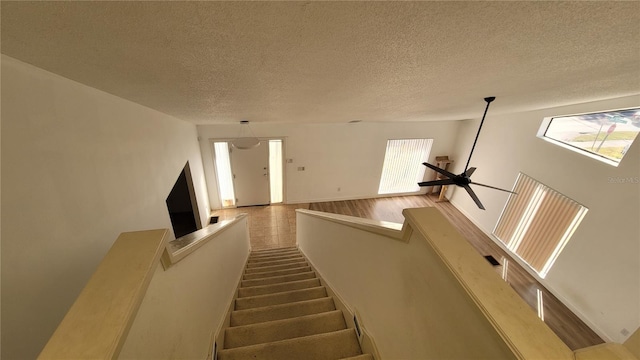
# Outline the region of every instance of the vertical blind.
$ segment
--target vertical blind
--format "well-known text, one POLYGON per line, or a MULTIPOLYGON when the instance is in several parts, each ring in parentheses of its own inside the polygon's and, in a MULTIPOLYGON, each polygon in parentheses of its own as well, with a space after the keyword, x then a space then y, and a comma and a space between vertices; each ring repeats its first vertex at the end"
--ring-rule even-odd
POLYGON ((422 181, 424 176, 425 168, 422 163, 428 160, 429 155, 433 140, 431 139, 403 139, 399 140, 388 140, 386 150, 378 194, 386 194, 416 192, 421 188, 416 184, 422 181))
POLYGON ((513 252, 533 268, 543 279, 586 213, 588 209, 573 200, 542 184, 524 174, 520 173, 513 188, 517 195, 511 195, 495 228, 493 234, 504 243, 513 252))

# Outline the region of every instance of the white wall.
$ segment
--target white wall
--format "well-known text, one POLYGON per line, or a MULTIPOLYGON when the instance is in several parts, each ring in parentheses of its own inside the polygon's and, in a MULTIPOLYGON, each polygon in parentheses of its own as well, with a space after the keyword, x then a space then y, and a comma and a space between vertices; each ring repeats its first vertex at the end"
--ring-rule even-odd
MULTIPOLYGON (((296 203, 373 197, 377 196, 387 139, 416 138, 434 138, 430 161, 437 155, 449 155, 453 149, 459 122, 422 122, 395 124, 391 123, 370 123, 364 122, 355 124, 268 124, 252 123, 251 128, 257 137, 285 137, 284 146, 285 158, 293 158, 293 163, 285 165, 285 202, 296 203), (301 166, 305 166, 305 171, 296 171, 301 166)), ((239 125, 203 125, 197 127, 212 208, 220 208, 213 162, 212 146, 209 139, 235 138, 239 132, 239 125)), ((432 171, 427 171, 426 177, 432 179, 432 171)))
MULTIPOLYGON (((471 162, 478 169, 473 176, 473 181, 505 188, 512 188, 519 170, 586 206, 590 210, 542 283, 554 293, 606 339, 622 343, 627 337, 620 332, 626 329, 632 334, 640 325, 640 183, 610 183, 608 178, 640 178, 640 139, 635 142, 617 168, 562 148, 537 138, 536 134, 544 117, 638 106, 640 102, 640 95, 622 98, 492 117, 490 109, 471 162)), ((473 187, 488 210, 479 210, 463 190, 455 188, 451 201, 484 231, 491 233, 508 197, 503 193, 479 187, 473 187)), ((456 159, 467 157, 480 121, 465 121, 461 128, 456 159)), ((455 163, 454 171, 461 172, 465 165, 463 161, 455 163)), ((500 106, 500 98, 491 105, 496 108, 500 106)))
POLYGON ((212 338, 216 331, 223 323, 241 277, 249 254, 249 235, 247 225, 247 218, 244 218, 165 271, 159 263, 118 359, 206 359, 212 338))
POLYGON ((208 199, 195 126, 150 109, 55 75, 2 55, 2 346, 2 358, 23 359, 34 358, 40 351, 106 252, 121 232, 156 228, 171 228, 165 200, 186 162, 190 162, 201 218, 205 221, 208 216, 208 199))
POLYGON ((514 359, 514 355, 441 259, 419 232, 414 231, 408 243, 319 218, 297 214, 297 237, 300 248, 330 287, 345 301, 346 305, 359 312, 362 323, 373 339, 383 359, 514 359))

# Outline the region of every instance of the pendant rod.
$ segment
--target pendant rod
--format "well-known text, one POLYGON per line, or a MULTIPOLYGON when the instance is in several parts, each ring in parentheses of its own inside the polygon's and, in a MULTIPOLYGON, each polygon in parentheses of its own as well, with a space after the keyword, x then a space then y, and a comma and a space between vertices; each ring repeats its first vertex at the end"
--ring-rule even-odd
POLYGON ((490 103, 495 100, 495 97, 487 97, 483 99, 487 102, 487 103, 481 122, 477 133, 474 142, 467 162, 464 169, 463 174, 466 173, 473 153, 481 130, 488 110, 490 103))

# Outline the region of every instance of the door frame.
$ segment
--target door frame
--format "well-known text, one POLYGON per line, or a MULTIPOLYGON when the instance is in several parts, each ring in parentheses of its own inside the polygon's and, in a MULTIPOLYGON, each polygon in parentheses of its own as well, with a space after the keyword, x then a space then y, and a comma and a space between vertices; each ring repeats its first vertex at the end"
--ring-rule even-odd
MULTIPOLYGON (((287 136, 271 136, 269 137, 258 137, 259 141, 281 140, 282 144, 282 184, 283 200, 281 204, 287 204, 287 188, 286 183, 287 183, 286 142, 287 136)), ((222 200, 221 195, 219 179, 216 163, 217 159, 216 158, 214 142, 225 142, 229 143, 236 138, 209 138, 209 146, 212 153, 213 165, 213 172, 215 176, 215 181, 216 183, 218 200, 222 209, 237 208, 234 198, 234 205, 225 207, 222 200)), ((234 196, 235 194, 235 184, 233 184, 234 190, 234 196)))

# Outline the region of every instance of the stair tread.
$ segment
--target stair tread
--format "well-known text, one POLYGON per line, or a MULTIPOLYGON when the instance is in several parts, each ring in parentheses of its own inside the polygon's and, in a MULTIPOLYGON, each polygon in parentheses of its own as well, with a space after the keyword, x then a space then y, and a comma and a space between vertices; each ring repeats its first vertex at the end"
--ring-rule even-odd
POLYGON ((283 304, 272 305, 258 308, 242 310, 235 310, 231 312, 231 316, 230 323, 232 327, 237 326, 246 325, 270 321, 290 318, 335 310, 335 305, 332 297, 323 297, 323 298, 301 301, 283 304))
POLYGON ((256 264, 266 262, 285 260, 289 260, 294 259, 303 258, 302 254, 294 253, 292 254, 286 254, 282 255, 261 257, 255 258, 251 258, 247 259, 250 265, 251 264, 256 264))
POLYGON ((275 252, 293 250, 298 250, 298 248, 294 246, 292 247, 287 247, 275 248, 260 250, 256 250, 251 252, 252 255, 257 254, 262 254, 275 252))
POLYGON ((307 279, 273 284, 253 286, 239 288, 238 293, 238 298, 276 293, 313 287, 320 286, 320 280, 317 278, 313 278, 311 279, 307 279))
POLYGON ((295 258, 288 258, 276 260, 271 261, 273 260, 262 262, 250 262, 247 264, 247 268, 261 268, 273 266, 290 264, 304 262, 306 263, 306 259, 302 257, 297 257, 295 258))
POLYGON ((251 252, 235 299, 234 308, 230 315, 229 324, 224 331, 224 349, 218 352, 218 360, 263 359, 267 360, 286 359, 333 360, 375 360, 372 356, 367 354, 363 355, 355 330, 347 329, 342 310, 336 310, 334 301, 320 281, 302 253, 297 247, 292 247, 251 252))
POLYGON ((287 319, 277 320, 254 324, 227 328, 225 331, 225 349, 240 347, 312 335, 345 329, 346 327, 341 309, 328 312, 308 315, 287 319))
POLYGON ((235 310, 243 310, 293 302, 315 299, 328 296, 324 286, 319 286, 317 287, 281 292, 273 294, 268 294, 239 298, 235 300, 235 310))
POLYGON ((311 271, 311 267, 307 265, 307 266, 298 267, 287 269, 278 270, 266 272, 258 273, 248 273, 243 275, 243 280, 248 280, 255 279, 264 278, 283 275, 287 275, 311 271))
POLYGON ((247 263, 247 269, 252 268, 258 268, 279 265, 284 265, 294 263, 302 262, 306 262, 305 258, 301 256, 301 257, 291 259, 287 259, 270 261, 255 263, 247 263))
POLYGON ((282 254, 270 256, 260 257, 249 257, 248 260, 249 263, 257 263, 273 261, 280 260, 296 258, 302 258, 301 254, 297 252, 293 252, 293 253, 282 254))
POLYGON ((295 249, 295 250, 282 251, 262 254, 253 254, 253 253, 249 255, 249 259, 260 259, 278 256, 288 255, 301 254, 300 250, 295 249))
MULTIPOLYGON (((274 248, 277 249, 297 249, 297 247, 295 246, 286 246, 288 247, 284 247, 274 248)), ((255 250, 257 251, 253 251, 256 252, 261 252, 266 250, 255 250)), ((272 249, 271 249, 269 250, 274 250, 272 249)))
POLYGON ((268 266, 263 267, 247 268, 245 270, 245 274, 254 273, 260 273, 273 271, 277 270, 295 268, 295 267, 308 266, 307 262, 306 261, 302 261, 294 263, 288 264, 268 266))
POLYGON ((346 329, 337 331, 278 341, 229 349, 225 349, 218 352, 218 360, 229 360, 254 358, 258 358, 267 360, 284 359, 293 359, 324 360, 346 358, 361 354, 360 348, 354 329, 346 329))
POLYGON ((316 277, 315 272, 311 271, 307 272, 287 275, 283 275, 258 279, 246 280, 241 280, 241 288, 248 287, 263 285, 267 285, 280 283, 294 281, 298 280, 311 279, 316 277))

